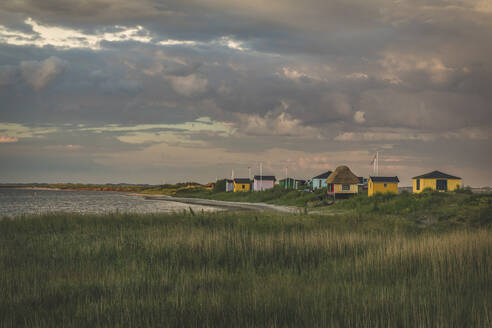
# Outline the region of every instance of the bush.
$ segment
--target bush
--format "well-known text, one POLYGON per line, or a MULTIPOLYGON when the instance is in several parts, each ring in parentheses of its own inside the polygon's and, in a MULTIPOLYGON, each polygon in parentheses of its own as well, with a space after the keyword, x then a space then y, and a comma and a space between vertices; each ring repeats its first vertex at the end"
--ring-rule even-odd
POLYGON ((464 194, 473 194, 472 190, 470 186, 467 186, 463 188, 458 187, 458 188, 454 190, 455 193, 464 194))
POLYGON ((217 180, 214 188, 213 191, 217 193, 218 192, 226 192, 226 179, 220 179, 222 180, 217 180))

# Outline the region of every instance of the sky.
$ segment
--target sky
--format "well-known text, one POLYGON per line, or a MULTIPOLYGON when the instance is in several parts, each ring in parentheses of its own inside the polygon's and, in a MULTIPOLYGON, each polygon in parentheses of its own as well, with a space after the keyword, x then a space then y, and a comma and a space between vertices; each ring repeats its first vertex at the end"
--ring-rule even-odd
POLYGON ((410 185, 411 177, 436 170, 462 177, 464 184, 476 187, 492 185, 492 2, 488 0, 338 0, 273 1, 243 0, 43 0, 13 0, 0 2, 0 182, 167 183, 194 181, 203 183, 230 176, 233 168, 236 177, 248 177, 248 168, 257 175, 261 162, 264 173, 284 178, 286 169, 289 177, 308 178, 346 164, 358 177, 373 175, 371 161, 377 151, 380 156, 379 175, 399 176, 402 186, 410 185))

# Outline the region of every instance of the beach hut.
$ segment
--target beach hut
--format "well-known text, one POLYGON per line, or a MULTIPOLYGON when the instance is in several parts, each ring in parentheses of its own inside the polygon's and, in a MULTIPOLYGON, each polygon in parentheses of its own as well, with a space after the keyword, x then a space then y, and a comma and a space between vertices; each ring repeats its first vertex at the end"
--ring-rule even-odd
POLYGON ((232 181, 234 182, 234 187, 233 191, 236 192, 246 192, 251 190, 251 180, 247 178, 236 178, 232 181))
POLYGON ((398 186, 399 180, 397 176, 387 177, 383 177, 377 176, 379 177, 370 177, 368 184, 368 196, 372 196, 378 193, 393 193, 398 194, 398 186))
POLYGON ((274 187, 276 179, 275 176, 254 175, 253 186, 253 190, 256 191, 260 191, 270 189, 274 187))
POLYGON ((363 177, 358 177, 359 181, 358 187, 358 191, 359 193, 363 192, 363 191, 368 189, 368 179, 363 177))
POLYGON ((290 178, 286 178, 279 181, 279 185, 284 188, 293 189, 298 189, 306 185, 306 181, 305 180, 290 178))
POLYGON ((452 191, 457 189, 461 187, 461 178, 444 173, 436 170, 419 176, 413 177, 413 193, 419 193, 428 188, 442 192, 447 191, 452 191))
POLYGON ((231 179, 226 179, 226 190, 224 191, 229 192, 233 192, 234 190, 234 181, 231 179))
POLYGON ((354 195, 358 193, 358 189, 359 179, 347 166, 338 166, 335 171, 330 174, 326 180, 326 182, 328 189, 328 194, 332 195, 341 196, 348 197, 346 196, 354 195))
POLYGON ((317 189, 327 187, 326 179, 329 177, 332 172, 333 171, 327 171, 325 172, 312 178, 311 181, 312 185, 312 189, 317 189))

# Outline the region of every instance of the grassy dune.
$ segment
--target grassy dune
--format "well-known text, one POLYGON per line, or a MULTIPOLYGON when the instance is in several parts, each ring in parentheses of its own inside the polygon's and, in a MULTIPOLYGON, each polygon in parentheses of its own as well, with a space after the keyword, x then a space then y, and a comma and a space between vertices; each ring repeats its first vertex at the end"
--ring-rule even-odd
POLYGON ((418 221, 378 214, 333 216, 315 216, 239 213, 197 214, 181 214, 169 215, 126 215, 84 216, 72 214, 62 214, 0 220, 0 326, 52 326, 190 326, 227 327, 250 326, 293 327, 308 326, 372 327, 383 326, 417 327, 484 327, 492 325, 492 239, 489 220, 476 227, 432 224, 422 228, 418 221))

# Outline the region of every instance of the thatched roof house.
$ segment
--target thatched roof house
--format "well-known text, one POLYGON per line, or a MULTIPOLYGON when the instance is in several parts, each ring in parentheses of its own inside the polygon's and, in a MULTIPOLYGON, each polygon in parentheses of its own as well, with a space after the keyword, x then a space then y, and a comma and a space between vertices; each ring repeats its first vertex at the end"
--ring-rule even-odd
POLYGON ((333 194, 354 194, 358 193, 358 189, 359 179, 347 166, 338 166, 329 176, 326 180, 328 187, 328 193, 333 194))

